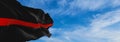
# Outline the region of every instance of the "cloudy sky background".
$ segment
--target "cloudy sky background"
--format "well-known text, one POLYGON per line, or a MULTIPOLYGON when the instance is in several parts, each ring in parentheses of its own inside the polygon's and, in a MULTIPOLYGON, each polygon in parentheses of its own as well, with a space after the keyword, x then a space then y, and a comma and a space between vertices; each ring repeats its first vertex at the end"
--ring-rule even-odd
POLYGON ((47 14, 48 12, 53 19, 54 21, 54 26, 50 28, 50 32, 52 33, 52 37, 51 38, 43 37, 37 40, 29 41, 30 42, 120 42, 120 0, 18 0, 22 5, 35 8, 38 8, 44 10, 47 14))

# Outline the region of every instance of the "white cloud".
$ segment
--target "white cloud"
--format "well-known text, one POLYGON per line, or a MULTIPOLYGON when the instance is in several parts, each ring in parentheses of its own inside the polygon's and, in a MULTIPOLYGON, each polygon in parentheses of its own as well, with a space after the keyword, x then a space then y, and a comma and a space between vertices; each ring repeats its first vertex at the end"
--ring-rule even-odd
POLYGON ((78 25, 72 27, 70 28, 75 28, 75 30, 70 31, 66 30, 62 30, 65 28, 61 29, 63 28, 59 29, 55 28, 51 28, 51 32, 54 34, 58 33, 61 35, 49 38, 44 37, 39 40, 44 40, 46 42, 120 42, 120 31, 106 29, 104 28, 109 28, 109 25, 112 25, 118 23, 116 22, 120 22, 120 18, 119 20, 120 16, 120 10, 113 10, 115 11, 111 11, 100 15, 96 15, 98 16, 94 18, 91 22, 90 27, 85 27, 78 25))
POLYGON ((120 6, 120 2, 119 4, 120 0, 111 0, 111 5, 114 7, 120 6))
POLYGON ((119 4, 120 0, 75 0, 69 4, 72 6, 69 6, 74 8, 77 7, 83 10, 89 10, 93 11, 105 8, 107 7, 112 8, 120 6, 120 2, 119 4))
MULTIPOLYGON (((76 28, 75 30, 69 31, 65 30, 67 31, 60 29, 51 29, 51 32, 54 34, 59 33, 60 35, 55 37, 47 38, 45 37, 40 39, 40 40, 44 40, 46 42, 73 42, 77 41, 75 42, 79 41, 84 42, 84 41, 89 42, 120 42, 120 31, 112 30, 105 29, 105 28, 109 28, 109 26, 117 23, 120 22, 120 9, 118 10, 116 10, 104 13, 105 14, 100 14, 96 15, 94 19, 92 20, 90 25, 89 26, 91 27, 82 27, 79 25, 71 27, 72 28, 76 28)), ((59 8, 55 9, 47 10, 50 12, 56 14, 64 15, 65 13, 69 13, 66 15, 73 15, 77 13, 78 11, 79 13, 81 9, 84 10, 91 10, 93 11, 107 7, 115 7, 120 6, 119 1, 120 3, 120 0, 105 0, 107 1, 103 0, 74 0, 70 2, 67 2, 67 0, 62 0, 59 2, 57 3, 61 6, 59 8), (74 8, 79 8, 77 12, 75 11, 76 9, 74 8), (64 8, 67 7, 67 9, 64 8), (69 6, 66 6, 67 5, 69 6), (71 14, 72 13, 74 14, 71 14)), ((44 5, 47 4, 43 1, 40 2, 44 5)), ((36 3, 35 1, 34 3, 36 3)), ((116 26, 115 28, 117 28, 116 26)))
POLYGON ((100 29, 113 24, 119 22, 120 22, 120 18, 119 20, 120 16, 120 10, 116 10, 114 11, 113 11, 105 13, 105 15, 101 14, 102 15, 98 15, 100 16, 96 18, 92 21, 91 25, 94 30, 97 31, 100 29))
MULTIPOLYGON (((110 25, 114 25, 119 22, 120 22, 120 18, 119 20, 120 16, 120 10, 113 10, 115 11, 111 11, 100 15, 94 19, 90 25, 91 27, 90 33, 88 33, 89 38, 90 37, 96 38, 107 39, 108 39, 109 42, 120 42, 120 37, 119 34, 120 36, 120 31, 112 30, 106 29, 104 28, 109 28, 110 25), (91 36, 89 36, 89 35, 90 35, 91 36)), ((115 29, 116 28, 120 28, 118 27, 112 27, 115 29)))
POLYGON ((71 3, 71 7, 74 7, 72 8, 77 7, 81 9, 86 10, 86 9, 89 10, 96 10, 104 7, 101 7, 105 5, 105 4, 104 0, 75 0, 71 3))
POLYGON ((114 8, 120 6, 120 2, 119 4, 120 0, 75 0, 68 2, 70 1, 64 0, 60 0, 62 1, 58 1, 58 3, 59 7, 55 9, 47 10, 50 11, 52 13, 63 15, 73 15, 80 14, 78 13, 84 11, 82 10, 87 10, 94 11, 103 9, 109 7, 110 8, 114 8), (54 12, 55 11, 57 12, 54 12))
POLYGON ((72 15, 72 16, 77 14, 80 14, 80 12, 82 12, 83 10, 90 10, 91 11, 101 10, 102 9, 110 7, 109 8, 115 8, 115 7, 119 7, 120 6, 120 3, 119 4, 120 0, 58 0, 58 1, 56 1, 56 3, 54 3, 58 6, 57 8, 51 8, 49 6, 54 6, 51 3, 53 3, 53 1, 55 1, 55 0, 29 0, 29 2, 26 4, 26 6, 35 7, 35 8, 41 8, 45 10, 45 12, 49 12, 51 14, 56 16, 56 14, 59 14, 59 15, 72 15), (45 8, 45 9, 44 8, 45 8))

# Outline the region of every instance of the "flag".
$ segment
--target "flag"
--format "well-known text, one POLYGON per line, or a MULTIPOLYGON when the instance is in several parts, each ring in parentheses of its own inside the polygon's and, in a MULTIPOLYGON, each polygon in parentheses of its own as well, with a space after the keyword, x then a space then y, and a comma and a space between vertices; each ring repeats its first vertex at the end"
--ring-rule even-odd
POLYGON ((44 36, 46 36, 50 37, 51 35, 50 31, 49 33, 49 28, 53 25, 53 21, 51 17, 50 17, 48 13, 46 13, 41 9, 37 9, 24 6, 23 6, 18 2, 15 0, 0 0, 0 41, 2 41, 7 42, 5 41, 14 42, 19 42, 17 41, 21 42, 26 41, 35 40, 44 36))

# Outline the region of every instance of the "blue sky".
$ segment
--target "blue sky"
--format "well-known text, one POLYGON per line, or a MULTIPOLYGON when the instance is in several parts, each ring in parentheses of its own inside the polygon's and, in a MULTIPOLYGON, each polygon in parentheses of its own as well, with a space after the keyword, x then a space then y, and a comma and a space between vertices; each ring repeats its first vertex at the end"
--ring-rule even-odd
POLYGON ((54 26, 49 29, 52 34, 52 37, 51 38, 43 37, 37 40, 28 41, 31 42, 120 42, 120 4, 120 0, 18 0, 22 5, 30 7, 42 9, 43 10, 47 13, 49 13, 52 18, 53 18, 54 22, 54 26))

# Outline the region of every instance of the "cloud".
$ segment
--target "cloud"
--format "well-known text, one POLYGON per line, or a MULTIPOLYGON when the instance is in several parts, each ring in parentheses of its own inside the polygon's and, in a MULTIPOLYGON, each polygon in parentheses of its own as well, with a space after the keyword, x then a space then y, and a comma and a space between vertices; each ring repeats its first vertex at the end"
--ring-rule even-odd
POLYGON ((32 0, 23 1, 25 0, 21 1, 25 3, 24 5, 23 3, 23 5, 31 7, 43 9, 44 11, 50 13, 53 17, 54 15, 56 16, 60 15, 58 16, 63 15, 69 15, 73 16, 78 14, 82 14, 80 13, 87 10, 93 11, 97 11, 96 10, 98 11, 106 8, 113 8, 113 9, 117 7, 120 7, 120 2, 119 4, 120 0, 34 0, 36 1, 32 0), (59 15, 56 15, 57 14, 59 15))
POLYGON ((72 15, 80 14, 82 11, 87 10, 94 11, 104 9, 110 7, 108 8, 112 8, 119 7, 120 6, 120 2, 119 4, 120 0, 57 0, 59 1, 51 0, 39 0, 33 1, 35 0, 30 0, 24 5, 37 8, 42 8, 42 9, 46 11, 44 12, 47 12, 53 15, 54 16, 55 15, 56 17, 56 14, 61 15, 69 15, 74 16, 72 15), (55 5, 52 4, 53 2, 54 4, 55 5))
POLYGON ((75 8, 75 7, 79 8, 83 10, 89 10, 93 11, 102 9, 110 7, 108 8, 114 8, 120 6, 120 2, 119 4, 120 0, 75 0, 70 3, 71 6, 69 6, 75 8))
MULTIPOLYGON (((100 14, 94 15, 94 19, 91 20, 91 25, 90 23, 88 27, 79 25, 75 26, 71 26, 70 24, 71 28, 75 28, 75 29, 68 31, 70 30, 66 30, 63 28, 57 29, 59 28, 51 28, 50 31, 52 32, 53 36, 54 37, 48 38, 44 37, 39 39, 38 41, 42 41, 41 40, 45 42, 120 42, 120 31, 113 30, 109 30, 110 27, 108 26, 110 26, 114 25, 119 22, 120 22, 120 9, 116 10, 114 10, 100 14)), ((80 12, 88 10, 92 11, 96 11, 97 9, 97 11, 101 9, 107 8, 111 8, 115 9, 113 8, 118 7, 120 6, 120 0, 69 0, 71 1, 65 0, 60 0, 56 2, 56 5, 59 7, 55 8, 50 8, 45 6, 52 6, 50 5, 55 6, 49 3, 53 3, 54 0, 39 0, 35 1, 33 0, 29 0, 31 1, 27 4, 30 6, 39 8, 36 6, 41 5, 38 7, 45 7, 45 11, 50 12, 48 13, 55 15, 55 17, 57 13, 58 17, 60 15, 68 15, 73 16, 71 15, 81 14, 80 12)), ((119 28, 119 26, 115 27, 111 27, 112 28, 119 28)), ((68 28, 67 26, 66 28, 68 28)))
POLYGON ((102 28, 106 27, 115 23, 116 23, 120 22, 120 18, 119 20, 120 16, 120 10, 119 9, 117 10, 105 13, 105 15, 101 14, 100 13, 99 17, 94 18, 94 19, 91 24, 92 28, 97 30, 94 31, 97 31, 102 28))
POLYGON ((119 4, 120 0, 111 0, 111 2, 110 2, 113 7, 115 7, 120 6, 120 2, 119 4))
POLYGON ((104 0, 75 0, 71 3, 71 7, 74 7, 72 8, 77 7, 83 10, 96 10, 104 7, 101 7, 105 5, 105 4, 104 0))
POLYGON ((104 28, 109 28, 110 25, 113 25, 119 22, 120 22, 120 18, 119 20, 120 16, 120 10, 118 10, 120 9, 116 10, 104 13, 105 14, 95 15, 97 16, 93 19, 92 20, 90 25, 88 26, 90 27, 88 27, 77 25, 72 26, 71 28, 75 28, 75 29, 68 31, 70 30, 64 30, 64 28, 58 28, 60 29, 56 28, 52 28, 50 29, 53 34, 54 35, 59 34, 59 35, 51 37, 52 38, 48 38, 44 37, 39 40, 42 40, 46 42, 120 42, 120 38, 119 34, 120 36, 120 31, 106 29, 104 28))

